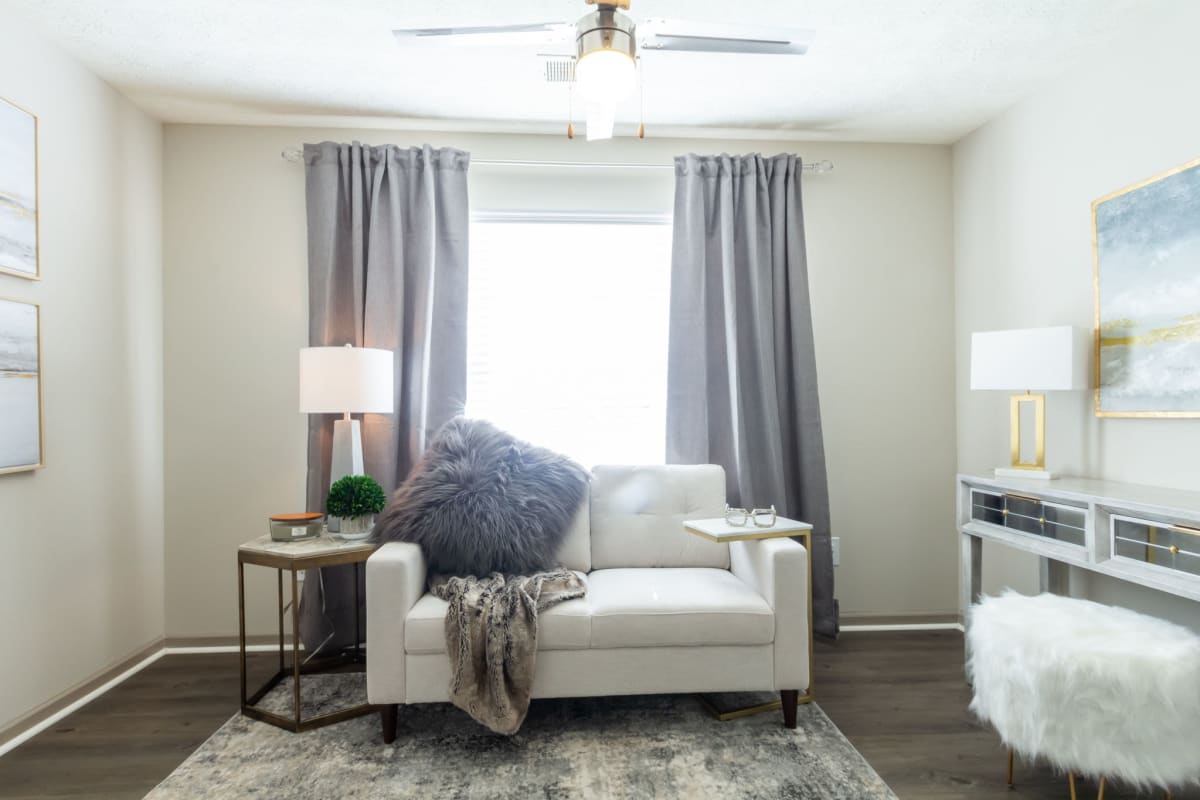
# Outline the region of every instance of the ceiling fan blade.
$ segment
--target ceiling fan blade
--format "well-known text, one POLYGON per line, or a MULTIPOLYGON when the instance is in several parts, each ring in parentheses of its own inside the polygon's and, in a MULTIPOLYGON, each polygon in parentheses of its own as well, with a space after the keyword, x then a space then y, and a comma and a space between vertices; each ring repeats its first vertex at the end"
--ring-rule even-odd
POLYGON ((646 19, 637 25, 641 50, 672 52, 670 51, 779 55, 804 55, 814 35, 813 30, 715 24, 662 19, 646 19))
POLYGON ((510 25, 407 29, 392 30, 397 42, 403 46, 516 46, 552 44, 571 40, 575 32, 575 24, 563 22, 510 25))

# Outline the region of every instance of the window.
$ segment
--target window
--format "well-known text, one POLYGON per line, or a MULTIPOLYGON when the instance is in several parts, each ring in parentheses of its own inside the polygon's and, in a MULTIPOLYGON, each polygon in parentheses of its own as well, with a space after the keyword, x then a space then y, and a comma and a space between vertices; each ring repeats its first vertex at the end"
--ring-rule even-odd
POLYGON ((528 441, 566 453, 588 467, 602 463, 662 463, 664 458, 671 229, 663 219, 527 215, 519 217, 481 216, 472 223, 469 305, 467 415, 488 420, 528 441))

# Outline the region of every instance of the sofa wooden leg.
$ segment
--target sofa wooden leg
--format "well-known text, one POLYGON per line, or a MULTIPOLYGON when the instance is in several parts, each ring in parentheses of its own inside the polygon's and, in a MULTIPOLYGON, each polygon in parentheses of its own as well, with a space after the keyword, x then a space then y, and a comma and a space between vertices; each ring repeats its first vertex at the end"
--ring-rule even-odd
POLYGON ((795 729, 797 726, 797 711, 799 694, 798 690, 783 690, 781 693, 781 701, 784 718, 785 727, 789 729, 795 729))
POLYGON ((388 744, 392 743, 396 739, 398 716, 398 704, 388 704, 381 707, 380 712, 382 727, 383 742, 388 744))

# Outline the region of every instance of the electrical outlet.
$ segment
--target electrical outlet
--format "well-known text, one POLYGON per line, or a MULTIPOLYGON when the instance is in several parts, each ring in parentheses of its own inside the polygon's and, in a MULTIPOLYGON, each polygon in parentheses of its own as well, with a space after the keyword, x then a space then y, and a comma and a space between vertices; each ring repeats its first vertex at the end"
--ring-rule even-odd
POLYGON ((836 567, 840 565, 840 537, 831 537, 831 546, 833 566, 836 567))

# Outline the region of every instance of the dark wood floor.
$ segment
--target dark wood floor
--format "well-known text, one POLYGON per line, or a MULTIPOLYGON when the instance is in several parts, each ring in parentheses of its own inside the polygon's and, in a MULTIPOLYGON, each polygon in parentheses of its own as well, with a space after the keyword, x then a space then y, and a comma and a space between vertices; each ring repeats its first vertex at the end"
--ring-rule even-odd
MULTIPOLYGON (((917 633, 845 633, 837 645, 817 644, 818 703, 898 794, 904 800, 1001 800, 1062 800, 1067 797, 1066 781, 1045 768, 1017 764, 1017 791, 1007 791, 1004 782, 1004 754, 995 735, 973 721, 965 709, 970 695, 962 673, 962 635, 955 632, 917 633)), ((0 759, 0 798, 94 798, 98 800, 142 797, 237 710, 237 667, 235 655, 176 655, 165 657, 112 691, 0 759)), ((255 671, 264 675, 272 668, 271 656, 256 656, 255 671)), ((1139 797, 1135 792, 1110 790, 1105 796, 1111 800, 1139 797)), ((1176 800, 1200 800, 1200 794, 1176 794, 1176 800)), ((1079 797, 1094 797, 1094 787, 1088 786, 1079 797)))

